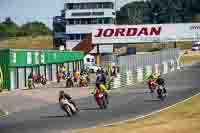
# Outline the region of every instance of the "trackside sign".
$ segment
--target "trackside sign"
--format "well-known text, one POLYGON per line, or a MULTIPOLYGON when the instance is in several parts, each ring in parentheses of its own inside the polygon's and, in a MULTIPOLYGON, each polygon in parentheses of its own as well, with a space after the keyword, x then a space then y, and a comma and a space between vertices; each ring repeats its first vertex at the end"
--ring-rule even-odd
POLYGON ((105 43, 103 44, 109 43, 113 44, 114 43, 135 43, 154 42, 158 42, 179 41, 192 41, 200 40, 200 23, 190 23, 182 24, 184 23, 180 24, 166 24, 146 25, 123 25, 113 26, 115 25, 97 27, 96 29, 93 29, 92 34, 92 38, 93 44, 95 44, 100 43, 98 44, 105 43))

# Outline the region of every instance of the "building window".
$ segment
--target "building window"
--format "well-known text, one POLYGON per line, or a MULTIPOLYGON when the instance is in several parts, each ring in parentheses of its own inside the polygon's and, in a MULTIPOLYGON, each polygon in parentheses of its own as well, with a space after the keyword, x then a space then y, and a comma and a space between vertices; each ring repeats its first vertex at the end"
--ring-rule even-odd
POLYGON ((93 9, 97 8, 97 4, 95 3, 88 3, 87 8, 88 9, 93 9))
POLYGON ((65 7, 65 8, 71 10, 69 9, 73 9, 73 4, 69 3, 67 3, 65 7))
POLYGON ((75 24, 80 24, 80 19, 75 19, 75 24))
POLYGON ((114 8, 113 3, 109 2, 105 2, 107 3, 103 3, 103 8, 109 9, 113 9, 114 8))
POLYGON ((95 18, 91 20, 92 22, 90 23, 94 24, 97 24, 98 23, 97 18, 95 18))
POLYGON ((75 40, 75 35, 73 34, 69 34, 69 39, 71 40, 75 40))
POLYGON ((85 34, 81 34, 81 40, 83 40, 85 36, 85 34))
POLYGON ((66 39, 69 40, 83 40, 85 36, 85 34, 66 34, 66 39))
POLYGON ((75 39, 76 40, 80 40, 81 39, 80 34, 76 34, 74 35, 75 39))
POLYGON ((80 3, 80 9, 87 9, 88 6, 87 3, 80 3))
POLYGON ((84 3, 81 3, 80 5, 80 9, 84 9, 85 6, 84 3))
POLYGON ((74 4, 73 5, 73 9, 80 9, 80 5, 79 7, 80 4, 76 3, 74 4))
POLYGON ((83 24, 114 24, 114 19, 112 18, 85 18, 81 19, 69 19, 65 22, 68 22, 66 23, 70 25, 83 24))
POLYGON ((74 19, 70 19, 68 20, 69 24, 74 24, 74 19))
POLYGON ((99 9, 103 8, 103 3, 97 3, 97 8, 101 8, 99 9))
POLYGON ((70 10, 71 9, 103 9, 101 8, 109 9, 113 9, 114 8, 114 4, 111 2, 97 2, 99 3, 95 2, 92 2, 88 3, 69 3, 65 4, 65 8, 70 10))
POLYGON ((113 19, 111 18, 104 18, 104 24, 113 24, 113 19))
POLYGON ((87 19, 81 19, 80 22, 81 20, 81 24, 88 24, 88 23, 87 19))
POLYGON ((98 24, 103 24, 103 19, 102 18, 98 18, 98 24))
POLYGON ((89 12, 80 12, 76 13, 72 13, 72 16, 90 16, 92 14, 89 12))
POLYGON ((104 14, 104 12, 93 12, 92 15, 97 16, 103 16, 104 14))

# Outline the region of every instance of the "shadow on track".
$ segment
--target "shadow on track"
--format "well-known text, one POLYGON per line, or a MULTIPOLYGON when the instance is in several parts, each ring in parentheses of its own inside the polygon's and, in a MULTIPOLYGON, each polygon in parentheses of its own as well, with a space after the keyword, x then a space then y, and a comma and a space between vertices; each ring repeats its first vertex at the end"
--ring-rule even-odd
POLYGON ((96 107, 97 108, 83 108, 79 110, 90 111, 102 110, 100 109, 96 107))
POLYGON ((65 118, 67 116, 65 115, 59 115, 55 116, 42 116, 39 118, 43 119, 56 118, 65 118))

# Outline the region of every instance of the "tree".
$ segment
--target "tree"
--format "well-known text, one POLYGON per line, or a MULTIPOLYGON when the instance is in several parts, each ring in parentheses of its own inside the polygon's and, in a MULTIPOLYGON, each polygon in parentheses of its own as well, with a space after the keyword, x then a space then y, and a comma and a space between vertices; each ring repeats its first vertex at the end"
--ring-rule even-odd
POLYGON ((7 36, 14 37, 15 37, 19 29, 18 25, 9 17, 8 16, 5 20, 5 21, 2 22, 0 30, 3 30, 1 31, 7 34, 9 35, 7 36))
POLYGON ((199 14, 200 12, 200 0, 147 0, 143 2, 140 2, 136 1, 128 4, 121 8, 119 13, 117 15, 117 19, 118 23, 123 24, 133 24, 152 23, 171 23, 188 22, 192 22, 194 16, 199 14))
POLYGON ((47 35, 51 34, 51 30, 44 24, 41 22, 36 21, 32 22, 29 22, 21 26, 21 28, 20 33, 24 35, 29 35, 33 36, 42 35, 47 35))
POLYGON ((141 1, 142 2, 138 1, 140 2, 133 2, 129 4, 126 5, 120 9, 121 10, 117 12, 117 24, 142 24, 144 21, 144 16, 146 5, 146 3, 141 1))
POLYGON ((13 25, 17 26, 15 22, 9 17, 5 18, 5 19, 2 23, 6 25, 13 25))

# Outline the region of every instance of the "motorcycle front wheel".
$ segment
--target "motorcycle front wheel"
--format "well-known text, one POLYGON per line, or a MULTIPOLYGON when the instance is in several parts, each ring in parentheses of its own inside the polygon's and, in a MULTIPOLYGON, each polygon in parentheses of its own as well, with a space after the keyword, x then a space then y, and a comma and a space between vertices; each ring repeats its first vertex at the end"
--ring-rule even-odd
POLYGON ((71 117, 73 115, 69 106, 68 105, 64 105, 64 109, 68 116, 71 117))

